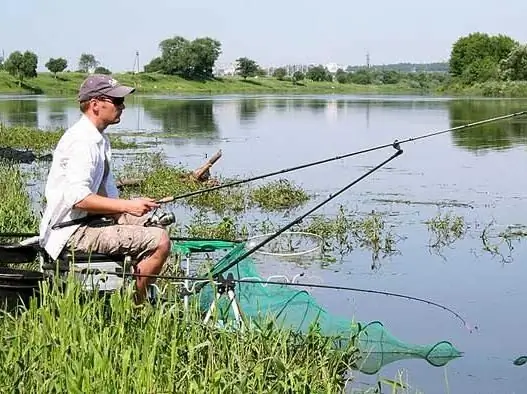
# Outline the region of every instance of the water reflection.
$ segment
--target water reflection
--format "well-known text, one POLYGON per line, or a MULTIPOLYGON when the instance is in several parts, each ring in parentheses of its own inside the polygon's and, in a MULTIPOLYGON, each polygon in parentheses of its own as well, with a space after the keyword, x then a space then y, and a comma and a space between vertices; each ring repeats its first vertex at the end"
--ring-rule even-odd
POLYGON ((52 100, 48 102, 48 114, 47 119, 48 127, 53 129, 60 128, 64 128, 68 121, 67 109, 69 104, 63 101, 56 100, 52 100))
POLYGON ((0 100, 0 123, 11 125, 15 124, 30 127, 38 127, 38 107, 36 99, 15 99, 13 100, 0 100))
MULTIPOLYGON (((452 132, 452 141, 457 146, 475 152, 486 150, 497 150, 508 149, 514 146, 527 144, 527 119, 519 117, 510 120, 500 121, 480 126, 470 129, 456 131, 452 132)), ((454 127, 473 122, 505 115, 525 110, 525 103, 518 100, 464 100, 451 102, 449 107, 450 119, 450 126, 454 127)))
POLYGON ((213 100, 180 100, 158 99, 143 99, 140 103, 148 116, 154 121, 160 122, 162 131, 170 133, 176 133, 179 135, 217 138, 219 131, 214 118, 213 104, 213 100))
POLYGON ((254 122, 259 112, 260 112, 267 107, 266 101, 254 98, 244 98, 239 101, 238 110, 240 122, 243 124, 250 123, 254 122))
MULTIPOLYGON (((131 130, 159 131, 178 137, 216 140, 220 138, 220 125, 229 124, 233 115, 242 127, 249 125, 257 127, 286 113, 293 116, 298 127, 303 127, 303 122, 311 122, 315 119, 328 123, 344 122, 351 117, 365 119, 363 128, 370 129, 370 119, 377 125, 391 125, 395 122, 403 121, 410 111, 422 114, 444 117, 444 113, 448 114, 449 127, 453 127, 480 120, 525 110, 525 100, 491 99, 479 99, 475 100, 401 96, 353 95, 310 95, 302 96, 268 95, 270 96, 215 97, 184 99, 180 98, 132 96, 127 103, 126 115, 115 129, 124 132, 131 130), (257 118, 262 113, 266 113, 266 120, 257 118), (306 113, 317 117, 302 118, 306 113)), ((0 122, 9 125, 21 125, 43 128, 67 128, 79 117, 78 103, 72 98, 54 99, 43 97, 0 97, 0 122)), ((512 120, 498 122, 466 130, 452 132, 450 137, 455 146, 474 153, 489 150, 503 150, 519 145, 527 145, 527 119, 518 117, 512 120)))

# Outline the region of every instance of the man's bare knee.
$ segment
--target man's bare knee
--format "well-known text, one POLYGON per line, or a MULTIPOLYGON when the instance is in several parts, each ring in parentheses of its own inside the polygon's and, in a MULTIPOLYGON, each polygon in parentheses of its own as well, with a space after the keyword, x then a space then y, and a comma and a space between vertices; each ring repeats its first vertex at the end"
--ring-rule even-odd
POLYGON ((160 240, 156 248, 156 251, 160 254, 166 259, 168 257, 170 250, 170 239, 167 232, 163 230, 160 240))

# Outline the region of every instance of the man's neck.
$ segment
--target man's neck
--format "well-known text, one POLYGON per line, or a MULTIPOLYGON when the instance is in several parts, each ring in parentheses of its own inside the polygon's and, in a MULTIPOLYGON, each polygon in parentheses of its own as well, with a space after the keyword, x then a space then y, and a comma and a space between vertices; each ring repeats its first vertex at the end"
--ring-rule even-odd
POLYGON ((84 115, 87 117, 98 130, 101 133, 103 133, 107 126, 107 124, 106 123, 102 121, 93 114, 91 113, 85 113, 84 115))

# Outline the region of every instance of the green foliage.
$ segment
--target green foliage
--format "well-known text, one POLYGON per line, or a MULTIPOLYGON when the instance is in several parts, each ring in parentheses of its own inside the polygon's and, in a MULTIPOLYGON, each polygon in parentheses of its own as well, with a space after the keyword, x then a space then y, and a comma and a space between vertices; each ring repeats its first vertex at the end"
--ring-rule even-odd
POLYGON ((338 69, 335 75, 335 80, 336 78, 337 82, 342 84, 350 82, 349 81, 349 74, 344 71, 345 70, 339 69, 338 69))
POLYGON ((104 67, 100 66, 99 66, 95 68, 94 73, 99 74, 103 74, 110 75, 111 73, 112 72, 108 69, 104 67))
POLYGON ((518 45, 509 53, 507 57, 502 60, 499 65, 499 72, 501 79, 508 81, 520 81, 518 80, 527 81, 527 45, 518 45))
POLYGON ((272 75, 273 77, 279 79, 277 80, 282 80, 286 77, 287 73, 286 69, 282 67, 278 67, 280 68, 275 69, 272 75))
POLYGON ((476 32, 460 38, 454 43, 452 49, 449 61, 449 66, 451 75, 460 79, 464 84, 471 84, 475 82, 483 82, 497 77, 498 64, 518 45, 518 42, 509 37, 503 35, 493 36, 483 33, 476 32))
POLYGON ((2 197, 2 204, 0 204, 0 232, 32 232, 38 230, 39 221, 32 208, 30 199, 26 189, 26 180, 16 165, 5 161, 0 161, 0 194, 2 197))
POLYGON ((48 70, 54 74, 55 78, 57 73, 62 72, 67 68, 67 60, 63 58, 50 58, 46 64, 45 65, 45 66, 48 70))
POLYGON ((294 185, 291 181, 284 179, 280 179, 258 187, 251 191, 251 199, 261 208, 265 210, 276 210, 296 208, 306 203, 309 199, 309 195, 301 187, 294 185))
POLYGON ((148 64, 144 66, 144 71, 147 73, 162 72, 163 70, 163 59, 160 57, 155 57, 155 58, 151 60, 148 64))
POLYGON ((381 80, 383 84, 394 84, 398 83, 401 79, 401 74, 398 72, 394 70, 383 70, 381 76, 381 80))
MULTIPOLYGON (((36 128, 20 126, 6 126, 0 123, 0 145, 13 148, 24 149, 28 149, 39 153, 52 150, 58 142, 64 131, 62 130, 41 130, 36 128)), ((124 149, 137 147, 136 142, 125 142, 119 137, 111 135, 109 136, 111 143, 113 149, 124 149)))
POLYGON ((6 70, 12 75, 19 80, 19 86, 23 80, 27 78, 33 78, 37 76, 37 72, 36 71, 38 63, 37 55, 29 51, 24 52, 23 55, 20 51, 12 52, 5 62, 4 66, 6 70))
POLYGON ((372 84, 374 79, 373 74, 374 76, 373 72, 368 69, 362 68, 364 69, 360 69, 355 72, 351 74, 350 81, 354 83, 363 85, 372 84))
POLYGON ((311 67, 306 73, 305 78, 314 81, 332 81, 332 77, 328 70, 323 66, 322 65, 318 65, 318 66, 311 67))
POLYGON ((448 212, 443 215, 440 212, 437 216, 425 221, 425 223, 431 235, 429 246, 430 248, 440 254, 440 250, 445 247, 450 246, 457 240, 461 239, 465 234, 467 230, 467 226, 463 218, 463 217, 448 212))
POLYGON ((245 57, 241 57, 236 60, 236 74, 239 75, 245 79, 248 77, 251 77, 256 75, 258 68, 258 64, 253 60, 249 59, 245 57))
POLYGON ((80 57, 78 67, 79 67, 79 71, 82 72, 87 73, 95 69, 100 63, 96 60, 95 55, 86 53, 82 53, 80 57))
POLYGON ((293 82, 301 81, 304 80, 305 76, 301 71, 295 71, 293 74, 293 82))
POLYGON ((179 302, 136 308, 131 301, 131 288, 103 297, 83 291, 72 275, 67 278, 65 290, 44 283, 40 303, 32 302, 27 309, 11 314, 3 313, 0 319, 0 335, 3 345, 0 351, 0 379, 2 387, 14 392, 122 393, 142 392, 147 393, 224 393, 255 392, 300 393, 317 392, 332 393, 341 392, 345 383, 345 372, 357 359, 356 349, 350 344, 339 351, 331 339, 327 339, 313 329, 304 335, 290 331, 277 329, 270 321, 264 321, 257 329, 231 330, 203 324, 199 308, 192 301, 187 312, 179 302))
POLYGON ((149 71, 160 71, 165 74, 172 75, 178 75, 188 79, 203 80, 213 78, 213 68, 215 63, 221 52, 221 42, 208 37, 200 38, 190 41, 180 36, 163 40, 159 45, 161 52, 161 57, 154 60, 144 68, 149 71))

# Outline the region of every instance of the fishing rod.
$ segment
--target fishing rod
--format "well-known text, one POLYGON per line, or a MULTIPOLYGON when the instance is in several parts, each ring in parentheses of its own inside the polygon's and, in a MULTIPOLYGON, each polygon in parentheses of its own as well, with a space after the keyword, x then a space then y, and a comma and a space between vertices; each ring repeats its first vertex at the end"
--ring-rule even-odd
POLYGON ((527 110, 478 121, 442 130, 432 132, 418 136, 409 138, 399 141, 397 140, 393 143, 389 143, 333 157, 307 163, 292 167, 271 172, 240 180, 230 182, 208 188, 198 190, 181 194, 181 195, 165 197, 157 201, 158 204, 166 203, 190 197, 209 192, 250 182, 310 167, 342 159, 391 147, 397 142, 399 145, 439 135, 454 131, 462 130, 473 127, 483 125, 489 123, 516 117, 527 114, 527 110))
MULTIPOLYGON (((527 110, 478 121, 442 130, 431 132, 420 136, 412 137, 399 141, 397 140, 392 143, 383 144, 373 147, 312 162, 255 176, 241 180, 231 182, 177 195, 164 197, 155 202, 161 204, 167 203, 226 188, 286 173, 351 157, 391 147, 397 144, 399 145, 454 131, 462 130, 473 127, 489 123, 516 117, 527 114, 527 110)), ((101 219, 105 215, 91 215, 86 217, 72 220, 53 225, 51 229, 57 229, 78 224, 84 224, 92 220, 101 219)))
MULTIPOLYGON (((245 284, 278 285, 335 290, 349 291, 389 296, 424 303, 444 310, 452 314, 463 323, 464 327, 471 332, 478 329, 477 325, 473 326, 468 323, 466 319, 462 317, 459 313, 448 307, 436 302, 422 298, 412 296, 393 292, 352 287, 296 282, 284 282, 268 280, 244 279, 236 279, 231 277, 228 280, 233 282, 245 284)), ((202 278, 181 276, 161 275, 150 274, 132 273, 114 272, 102 271, 98 269, 84 269, 77 272, 87 274, 101 274, 121 276, 138 277, 142 277, 156 279, 161 279, 173 281, 199 281, 205 285, 212 280, 202 278)), ((188 291, 182 295, 190 295, 194 292, 188 291)), ((215 283, 221 284, 221 279, 215 283)))
MULTIPOLYGON (((251 255, 263 246, 279 236, 290 228, 299 223, 305 218, 356 184, 394 159, 403 153, 403 151, 398 144, 393 144, 393 147, 397 150, 391 156, 365 173, 361 176, 345 186, 303 214, 299 216, 256 245, 237 257, 224 267, 214 274, 214 276, 220 275, 236 265, 244 259, 251 255)), ((198 291, 203 287, 199 285, 196 287, 198 291)))

